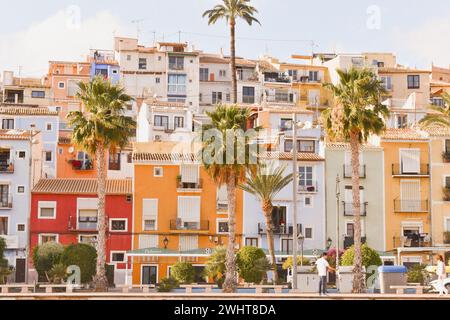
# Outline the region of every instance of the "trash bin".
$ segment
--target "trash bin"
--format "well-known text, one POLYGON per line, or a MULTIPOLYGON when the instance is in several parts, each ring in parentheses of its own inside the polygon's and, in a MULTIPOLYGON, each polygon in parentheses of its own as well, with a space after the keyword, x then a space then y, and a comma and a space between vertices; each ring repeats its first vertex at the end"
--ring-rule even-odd
POLYGON ((395 293, 396 291, 395 289, 391 289, 390 286, 397 285, 407 285, 407 268, 404 266, 381 266, 378 268, 380 287, 380 291, 383 295, 383 293, 395 293))
MULTIPOLYGON (((337 283, 336 285, 338 289, 339 293, 351 293, 353 289, 353 287, 354 271, 353 273, 354 266, 339 266, 339 270, 338 268, 339 273, 337 276, 337 283)), ((363 265, 363 271, 365 274, 365 268, 363 265)))

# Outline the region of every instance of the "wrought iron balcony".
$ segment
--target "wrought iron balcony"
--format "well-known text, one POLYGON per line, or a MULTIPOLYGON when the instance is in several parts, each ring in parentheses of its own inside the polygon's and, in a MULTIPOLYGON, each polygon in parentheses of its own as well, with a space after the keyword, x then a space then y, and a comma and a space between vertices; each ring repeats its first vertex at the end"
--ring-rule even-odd
POLYGON ((202 179, 198 179, 198 181, 196 182, 185 182, 177 180, 177 188, 182 190, 195 189, 202 189, 202 185, 203 183, 202 179))
POLYGON ((400 247, 404 247, 408 248, 409 247, 416 248, 427 247, 431 246, 431 239, 430 239, 428 234, 422 234, 418 235, 415 235, 399 237, 394 237, 393 240, 394 248, 400 247))
POLYGON ((184 221, 181 219, 172 219, 174 220, 170 220, 170 230, 177 230, 198 231, 208 231, 209 229, 209 220, 189 221, 184 221))
POLYGON ((304 185, 303 184, 299 184, 298 188, 298 192, 301 193, 316 193, 318 192, 318 188, 317 183, 316 181, 312 181, 311 183, 308 183, 304 185))
MULTIPOLYGON (((293 224, 286 224, 282 225, 278 224, 273 226, 273 234, 276 235, 293 235, 293 224)), ((263 235, 267 234, 267 225, 264 223, 258 223, 258 234, 263 235)), ((300 232, 301 228, 301 224, 297 224, 297 232, 300 232)))
MULTIPOLYGON (((350 165, 343 165, 343 174, 344 178, 352 178, 353 175, 352 170, 352 166, 350 165)), ((359 168, 359 178, 366 178, 366 165, 360 165, 359 168)))
MULTIPOLYGON (((344 238, 344 249, 348 249, 350 247, 354 245, 354 237, 346 236, 344 238)), ((362 244, 366 243, 366 237, 361 237, 361 242, 362 244)))
MULTIPOLYGON (((347 202, 343 201, 344 211, 344 216, 354 216, 353 207, 353 202, 347 202)), ((362 216, 366 216, 367 214, 367 208, 368 202, 362 202, 364 203, 360 203, 360 215, 362 216)))
POLYGON ((415 176, 413 177, 420 176, 429 176, 430 174, 429 164, 420 164, 419 169, 414 171, 405 169, 402 164, 392 164, 392 175, 395 176, 415 176))
POLYGON ((426 213, 428 212, 429 208, 428 200, 407 200, 395 199, 394 202, 394 210, 395 212, 406 213, 426 213))

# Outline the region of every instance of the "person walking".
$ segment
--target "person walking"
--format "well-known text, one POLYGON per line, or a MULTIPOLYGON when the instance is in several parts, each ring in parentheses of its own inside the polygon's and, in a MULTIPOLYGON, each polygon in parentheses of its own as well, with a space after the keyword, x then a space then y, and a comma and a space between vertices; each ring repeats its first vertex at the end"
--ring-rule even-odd
POLYGON ((436 273, 438 277, 439 285, 439 296, 442 296, 445 292, 446 296, 448 294, 448 290, 445 288, 444 281, 446 277, 446 267, 443 256, 442 255, 438 255, 436 256, 437 260, 437 266, 436 273))
POLYGON ((317 269, 318 275, 320 279, 319 284, 319 292, 320 296, 325 295, 327 295, 327 271, 334 272, 335 272, 335 269, 331 267, 326 259, 327 253, 323 252, 322 257, 318 259, 315 263, 317 267, 317 269))

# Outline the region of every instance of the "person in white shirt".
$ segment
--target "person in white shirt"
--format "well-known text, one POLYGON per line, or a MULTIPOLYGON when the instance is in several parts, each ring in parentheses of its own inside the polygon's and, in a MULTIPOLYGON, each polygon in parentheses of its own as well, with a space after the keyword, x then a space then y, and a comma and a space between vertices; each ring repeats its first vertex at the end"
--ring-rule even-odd
POLYGON ((438 277, 439 283, 439 295, 442 296, 445 292, 446 296, 448 294, 448 290, 445 288, 444 284, 444 280, 446 277, 446 266, 443 259, 442 255, 438 255, 436 256, 437 260, 437 264, 436 273, 438 277))
POLYGON ((335 269, 331 267, 326 259, 327 253, 323 252, 322 257, 318 259, 315 263, 317 267, 318 276, 320 277, 319 288, 319 294, 322 295, 326 295, 327 293, 327 287, 326 289, 327 283, 327 271, 333 272, 336 270, 335 269))

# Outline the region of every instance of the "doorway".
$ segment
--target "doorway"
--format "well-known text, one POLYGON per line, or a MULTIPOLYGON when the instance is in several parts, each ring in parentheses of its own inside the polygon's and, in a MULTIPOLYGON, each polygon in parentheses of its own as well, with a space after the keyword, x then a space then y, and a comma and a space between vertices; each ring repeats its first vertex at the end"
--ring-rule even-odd
POLYGON ((26 267, 26 259, 24 258, 16 258, 16 263, 15 282, 18 283, 25 283, 26 267))
POLYGON ((151 265, 143 265, 141 271, 141 284, 145 285, 149 285, 151 284, 156 285, 157 281, 157 266, 151 265))

